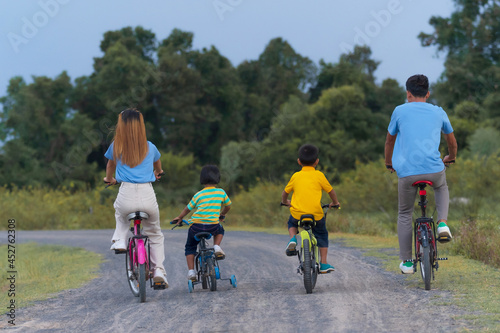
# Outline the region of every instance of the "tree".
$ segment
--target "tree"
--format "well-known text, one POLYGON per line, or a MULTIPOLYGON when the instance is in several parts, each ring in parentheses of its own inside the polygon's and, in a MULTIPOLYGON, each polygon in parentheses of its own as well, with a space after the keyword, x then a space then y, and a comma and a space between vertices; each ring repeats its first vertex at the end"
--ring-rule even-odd
POLYGON ((28 85, 20 78, 13 78, 10 82, 7 96, 2 98, 3 110, 2 120, 8 133, 7 141, 4 146, 0 159, 2 171, 1 184, 13 184, 19 186, 35 184, 48 184, 52 186, 64 185, 73 182, 80 182, 81 186, 94 181, 95 171, 95 166, 87 163, 87 157, 92 150, 94 143, 87 137, 93 125, 91 120, 71 109, 68 102, 72 87, 68 75, 64 72, 54 79, 43 77, 33 77, 34 82, 28 85))
POLYGON ((446 108, 452 108, 462 101, 468 100, 481 104, 490 93, 498 92, 498 83, 500 79, 500 73, 498 69, 500 58, 500 8, 498 0, 455 0, 456 10, 450 18, 432 17, 429 22, 434 28, 434 33, 420 33, 419 38, 423 46, 437 46, 439 52, 446 52, 447 56, 445 64, 445 70, 440 81, 433 87, 434 95, 438 102, 446 108))
POLYGON ((218 163, 220 156, 220 149, 226 143, 232 140, 238 140, 243 137, 242 133, 243 121, 241 109, 243 100, 243 92, 237 72, 228 59, 221 55, 215 47, 198 51, 191 49, 192 34, 175 29, 170 36, 162 42, 162 46, 159 50, 159 70, 165 78, 160 87, 157 98, 157 105, 162 115, 160 121, 168 146, 175 151, 191 152, 201 163, 218 163))
POLYGON ((246 61, 238 66, 238 72, 245 89, 246 97, 244 107, 245 127, 244 131, 248 139, 261 141, 267 136, 272 118, 278 113, 280 107, 292 95, 299 96, 305 98, 304 92, 314 81, 317 69, 314 63, 309 59, 300 55, 292 48, 290 44, 281 38, 276 38, 270 41, 257 61, 246 61))
MULTIPOLYGON (((340 87, 346 85, 356 85, 362 88, 367 97, 374 99, 375 81, 374 73, 380 62, 371 59, 371 49, 366 46, 355 46, 353 52, 341 55, 339 62, 335 64, 329 63, 325 63, 322 59, 320 62, 320 73, 318 77, 316 85, 310 89, 310 97, 309 102, 314 103, 319 99, 323 90, 333 87, 340 87)), ((377 104, 373 102, 370 104, 377 104)))
MULTIPOLYGON (((104 34, 104 38, 101 42, 100 47, 102 52, 106 53, 108 49, 118 42, 125 46, 128 51, 138 56, 144 60, 152 63, 154 61, 154 57, 157 47, 157 43, 155 35, 152 31, 144 29, 140 25, 134 29, 131 27, 127 27, 114 31, 109 31, 104 34)), ((97 67, 99 58, 97 58, 97 67)))
POLYGON ((93 140, 99 141, 90 156, 90 162, 97 162, 103 169, 105 165, 104 154, 112 139, 111 131, 116 123, 119 112, 128 107, 138 107, 144 115, 147 125, 148 138, 155 142, 161 143, 161 129, 157 126, 157 111, 154 98, 158 86, 162 79, 153 60, 156 47, 156 41, 154 33, 141 27, 133 29, 129 27, 116 31, 106 32, 100 48, 104 53, 102 57, 94 58, 94 72, 89 76, 80 77, 75 80, 76 84, 71 96, 72 107, 82 114, 94 120, 93 140))

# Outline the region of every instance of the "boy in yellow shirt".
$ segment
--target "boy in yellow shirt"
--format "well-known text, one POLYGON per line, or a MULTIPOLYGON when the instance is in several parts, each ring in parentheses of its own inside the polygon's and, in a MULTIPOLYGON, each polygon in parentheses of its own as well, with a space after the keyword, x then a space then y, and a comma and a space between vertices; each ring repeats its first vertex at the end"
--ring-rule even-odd
POLYGON ((320 254, 320 273, 327 273, 334 270, 334 266, 327 264, 328 242, 328 232, 326 228, 326 222, 323 210, 321 206, 322 191, 327 192, 331 199, 330 207, 336 206, 340 205, 335 192, 323 173, 315 169, 319 161, 318 157, 319 153, 317 146, 306 144, 300 147, 299 152, 298 164, 302 166, 302 170, 293 174, 282 194, 282 203, 290 207, 290 211, 291 215, 288 221, 288 230, 291 238, 287 246, 287 250, 295 250, 297 243, 296 235, 298 232, 298 222, 303 214, 313 214, 316 224, 312 231, 317 240, 320 254), (293 191, 292 201, 287 200, 288 196, 293 191))

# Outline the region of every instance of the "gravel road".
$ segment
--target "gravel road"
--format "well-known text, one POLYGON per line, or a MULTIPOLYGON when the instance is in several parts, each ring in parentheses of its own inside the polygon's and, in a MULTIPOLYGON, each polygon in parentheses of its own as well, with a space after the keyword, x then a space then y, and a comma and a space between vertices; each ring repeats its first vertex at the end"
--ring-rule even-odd
MULTIPOLYGON (((359 250, 345 247, 332 241, 329 250, 329 260, 336 268, 336 272, 319 276, 313 294, 306 294, 301 277, 296 273, 297 259, 286 257, 284 251, 288 236, 243 232, 227 232, 222 245, 227 257, 220 264, 222 278, 235 274, 239 285, 235 290, 228 281, 219 281, 217 291, 202 290, 200 285, 196 285, 193 294, 188 293, 186 276, 187 272, 183 250, 187 230, 164 230, 167 274, 170 288, 159 292, 148 287, 146 303, 141 303, 131 293, 125 277, 124 255, 115 255, 109 249, 112 230, 50 231, 17 231, 16 238, 17 243, 34 241, 43 244, 60 244, 80 247, 103 254, 105 260, 100 269, 99 277, 81 288, 62 292, 52 299, 16 311, 16 326, 7 326, 5 314, 0 322, 0 327, 19 332, 249 332, 411 332, 454 332, 464 329, 466 324, 452 318, 465 310, 448 305, 452 296, 446 291, 410 287, 402 275, 384 271, 377 261, 363 256, 359 250)), ((6 233, 0 231, 0 243, 6 243, 6 233)))

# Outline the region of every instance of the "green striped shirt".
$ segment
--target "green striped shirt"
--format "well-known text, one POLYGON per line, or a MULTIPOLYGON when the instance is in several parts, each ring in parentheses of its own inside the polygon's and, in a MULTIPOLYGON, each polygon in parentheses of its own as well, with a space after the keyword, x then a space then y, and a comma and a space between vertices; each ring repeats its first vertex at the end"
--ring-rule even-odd
POLYGON ((219 223, 219 218, 222 207, 231 205, 231 201, 223 189, 212 187, 207 187, 195 194, 187 206, 189 210, 197 209, 188 221, 191 223, 215 224, 219 223))

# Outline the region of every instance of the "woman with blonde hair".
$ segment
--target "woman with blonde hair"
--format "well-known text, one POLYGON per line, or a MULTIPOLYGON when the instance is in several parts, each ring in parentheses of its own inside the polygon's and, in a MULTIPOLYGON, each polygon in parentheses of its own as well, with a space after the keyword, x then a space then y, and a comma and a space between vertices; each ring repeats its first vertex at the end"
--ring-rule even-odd
POLYGON ((164 251, 164 237, 161 231, 159 211, 155 193, 153 189, 152 183, 161 177, 162 170, 159 152, 155 145, 147 140, 143 115, 136 109, 126 109, 119 114, 114 140, 104 155, 108 160, 104 182, 112 184, 121 183, 117 197, 114 203, 116 223, 116 228, 112 240, 111 250, 126 250, 126 242, 130 225, 126 217, 130 212, 141 211, 146 212, 150 217, 143 222, 143 231, 149 237, 152 268, 154 268, 154 282, 164 282, 168 286, 165 270, 163 264, 165 256, 164 251))

